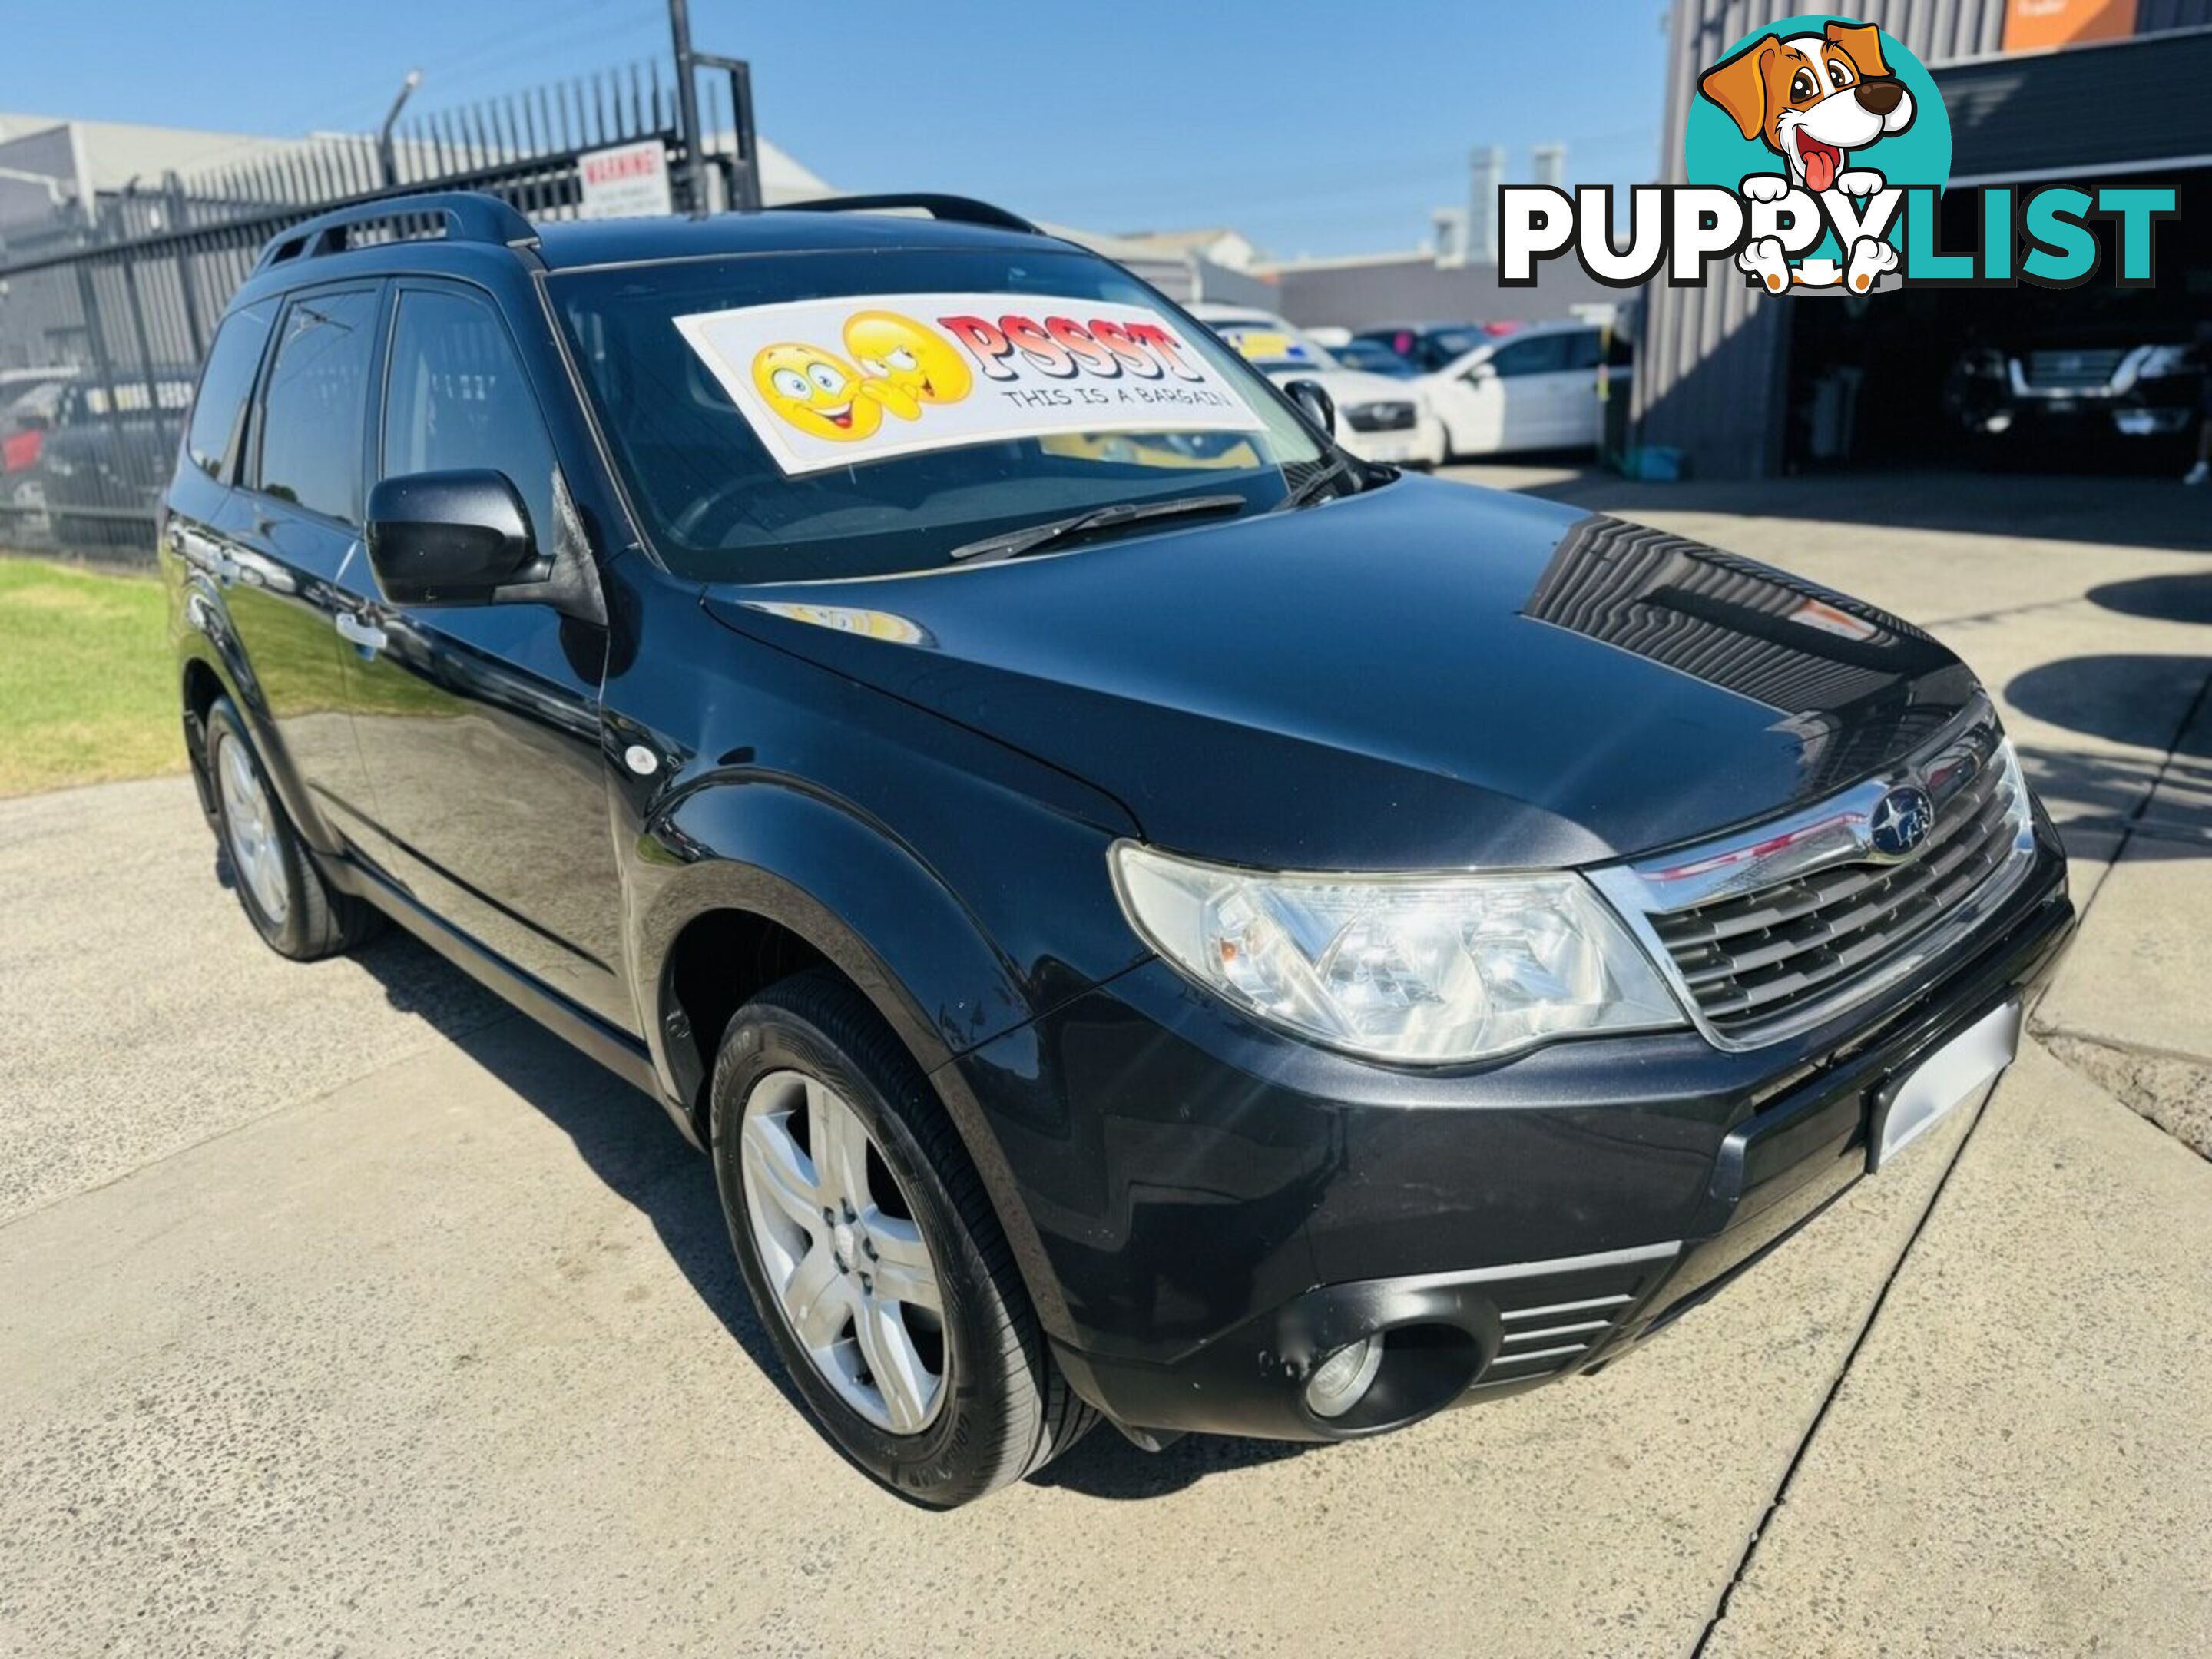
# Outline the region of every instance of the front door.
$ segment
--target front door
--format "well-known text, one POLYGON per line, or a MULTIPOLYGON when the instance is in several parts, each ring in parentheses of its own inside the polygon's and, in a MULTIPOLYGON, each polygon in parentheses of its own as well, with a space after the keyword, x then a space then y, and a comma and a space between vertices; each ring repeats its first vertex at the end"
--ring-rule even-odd
MULTIPOLYGON (((428 908, 557 993, 629 1032, 639 1029, 622 966, 621 904, 599 708, 606 650, 605 631, 535 603, 442 607, 395 607, 377 598, 362 605, 349 667, 356 731, 396 878, 428 908)), ((538 545, 563 558, 590 558, 589 549, 562 533, 555 452, 523 364, 496 307, 472 289, 426 281, 396 286, 379 443, 380 477, 487 468, 505 473, 522 495, 538 545)))

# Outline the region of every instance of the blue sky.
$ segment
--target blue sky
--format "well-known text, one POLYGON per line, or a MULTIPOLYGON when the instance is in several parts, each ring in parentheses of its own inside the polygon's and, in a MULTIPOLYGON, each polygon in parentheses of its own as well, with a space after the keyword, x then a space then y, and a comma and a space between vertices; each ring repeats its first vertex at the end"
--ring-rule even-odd
MULTIPOLYGON (((1510 176, 1522 176, 1530 143, 1565 141, 1576 183, 1637 182, 1653 176, 1662 89, 1662 0, 1580 0, 1572 7, 1505 0, 1437 0, 1375 9, 1309 0, 1246 7, 1128 0, 1114 8, 1064 0, 692 1, 696 44, 751 61, 762 131, 841 189, 936 188, 981 195, 1032 215, 1105 231, 1228 222, 1279 255, 1346 253, 1410 246, 1426 234, 1430 208, 1465 201, 1467 152, 1478 142, 1508 146, 1510 176)), ((665 51, 665 0, 384 0, 339 6, 308 0, 94 0, 94 5, 14 5, 0 70, 0 109, 275 133, 374 125, 406 69, 425 70, 416 107, 428 109, 665 51)))

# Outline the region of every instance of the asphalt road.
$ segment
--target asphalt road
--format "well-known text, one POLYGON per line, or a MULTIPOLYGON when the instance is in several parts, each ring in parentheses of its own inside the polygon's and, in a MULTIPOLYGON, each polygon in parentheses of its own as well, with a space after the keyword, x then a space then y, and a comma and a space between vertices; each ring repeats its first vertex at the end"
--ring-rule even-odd
POLYGON ((2185 1144, 2212 1103, 2212 730, 2206 544, 2154 488, 2012 480, 1977 505, 1954 480, 1923 481, 1875 504, 1805 485, 1697 494, 1560 481, 1551 487, 1794 567, 1936 627, 1996 688, 2077 849, 2085 933, 2013 1073, 1732 1291, 1605 1374, 1336 1449, 1197 1440, 1150 1457, 1102 1431, 1037 1481, 950 1516, 921 1514, 875 1492, 792 1410, 730 1261, 708 1173, 656 1109, 404 940, 303 969, 263 951, 214 879, 212 850, 181 781, 102 787, 0 805, 0 1654, 1203 1653, 1427 1650, 1492 1654, 2200 1653, 2212 1646, 2212 1485, 2203 1467, 2212 1382, 2212 1166, 2185 1144))

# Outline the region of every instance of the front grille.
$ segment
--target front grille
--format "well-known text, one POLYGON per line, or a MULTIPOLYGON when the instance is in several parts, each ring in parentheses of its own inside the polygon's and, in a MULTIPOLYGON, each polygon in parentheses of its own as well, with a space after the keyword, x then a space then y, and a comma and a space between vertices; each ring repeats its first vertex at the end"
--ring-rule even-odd
POLYGON ((1682 910, 1651 915, 1650 923, 1706 1021, 1724 1032, 1761 1024, 1824 996, 1907 945, 1967 896, 2007 862, 2018 831, 2011 775, 1993 759, 1972 758, 1972 774, 1940 800, 1936 824, 1928 839, 1899 863, 1838 865, 1745 893, 1719 896, 1682 910))
POLYGON ((1413 403, 1379 403, 1350 407, 1346 411, 1346 422, 1352 430, 1362 432, 1382 432, 1410 429, 1415 425, 1416 410, 1413 403))
POLYGON ((2027 384, 2039 392, 2091 392, 2106 390, 2115 377, 2126 354, 2118 348, 2069 350, 2040 350, 2029 353, 2022 362, 2022 377, 2027 384))

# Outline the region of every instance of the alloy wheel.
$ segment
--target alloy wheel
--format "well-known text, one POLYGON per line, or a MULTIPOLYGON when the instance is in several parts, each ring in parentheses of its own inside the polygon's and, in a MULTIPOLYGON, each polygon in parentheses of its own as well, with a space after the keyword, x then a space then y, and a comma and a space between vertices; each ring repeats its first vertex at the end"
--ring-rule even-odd
POLYGON ((788 1069, 763 1076, 747 1097, 740 1129, 739 1163, 752 1238, 783 1318, 817 1373, 847 1404, 876 1426, 902 1436, 919 1433, 935 1419, 945 1396, 949 1361, 940 1282, 912 1209, 877 1143, 851 1104, 819 1079, 788 1069))
POLYGON ((242 743, 230 738, 221 744, 218 769, 228 849, 234 874, 248 888, 269 923, 281 927, 289 911, 289 890, 276 819, 255 764, 242 743))

